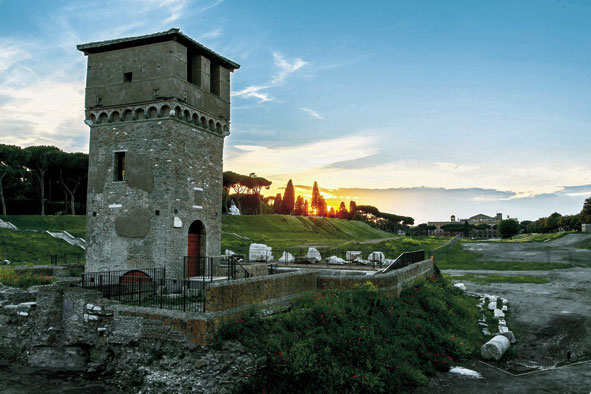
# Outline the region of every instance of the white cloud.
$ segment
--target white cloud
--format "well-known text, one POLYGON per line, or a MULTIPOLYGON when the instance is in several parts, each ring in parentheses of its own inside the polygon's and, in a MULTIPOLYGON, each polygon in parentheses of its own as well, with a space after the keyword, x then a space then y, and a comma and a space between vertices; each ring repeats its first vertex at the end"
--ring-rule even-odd
POLYGON ((268 89, 270 86, 256 86, 252 85, 239 91, 233 92, 230 94, 234 97, 255 98, 260 99, 259 103, 275 100, 267 93, 261 90, 268 89))
POLYGON ((311 116, 320 120, 324 120, 325 119, 324 116, 321 115, 315 111, 311 109, 305 107, 301 107, 300 109, 305 112, 309 114, 311 116))
POLYGON ((276 69, 270 82, 262 85, 252 85, 238 91, 231 92, 231 97, 253 98, 260 99, 259 103, 262 103, 275 100, 266 90, 277 87, 282 85, 288 77, 309 63, 299 58, 297 58, 291 63, 287 60, 278 52, 273 52, 274 62, 276 69))
POLYGON ((274 75, 272 81, 273 84, 276 85, 283 83, 286 78, 309 63, 299 58, 297 58, 291 63, 287 60, 278 52, 273 52, 273 56, 275 65, 278 69, 274 75))

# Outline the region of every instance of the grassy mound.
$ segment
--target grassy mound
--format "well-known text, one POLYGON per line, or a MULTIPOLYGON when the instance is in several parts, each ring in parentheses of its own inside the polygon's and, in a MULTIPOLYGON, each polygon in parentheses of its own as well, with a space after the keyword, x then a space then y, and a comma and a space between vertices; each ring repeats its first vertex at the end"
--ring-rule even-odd
POLYGON ((83 215, 44 216, 36 215, 9 215, 7 216, 0 216, 0 219, 10 222, 19 228, 19 230, 31 230, 43 232, 47 230, 52 231, 67 231, 76 237, 85 238, 85 216, 83 215))
POLYGON ((17 231, 5 229, 0 229, 0 260, 7 259, 14 264, 24 263, 35 264, 51 264, 51 254, 57 254, 61 264, 65 255, 76 256, 74 262, 78 261, 78 254, 83 261, 84 257, 84 252, 81 248, 70 245, 63 240, 54 238, 45 233, 39 232, 21 231, 17 231))
POLYGON ((296 387, 298 393, 369 393, 403 392, 409 388, 426 383, 429 376, 438 370, 446 371, 451 366, 477 352, 483 340, 476 323, 479 315, 475 299, 465 296, 443 279, 431 276, 428 280, 421 280, 401 294, 400 299, 388 297, 379 292, 370 284, 345 292, 326 291, 312 294, 296 302, 290 312, 264 318, 255 315, 223 325, 218 332, 218 344, 225 340, 239 340, 251 351, 266 358, 265 367, 250 379, 239 391, 249 393, 293 393, 296 387))
POLYGON ((335 247, 346 242, 390 238, 395 235, 372 227, 363 222, 337 219, 306 217, 297 217, 285 215, 249 215, 235 216, 223 215, 222 220, 222 249, 230 249, 238 253, 247 253, 249 244, 253 242, 262 243, 272 246, 274 250, 291 248, 304 245, 323 246, 331 246, 335 247))

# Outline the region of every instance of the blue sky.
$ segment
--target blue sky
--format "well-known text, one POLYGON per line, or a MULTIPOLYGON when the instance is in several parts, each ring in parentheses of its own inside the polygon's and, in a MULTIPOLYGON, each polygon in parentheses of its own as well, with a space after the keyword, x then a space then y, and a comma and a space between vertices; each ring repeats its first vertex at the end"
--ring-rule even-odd
POLYGON ((0 1, 0 142, 22 145, 53 144, 69 151, 87 151, 88 129, 82 122, 86 59, 74 46, 80 43, 150 33, 174 27, 243 66, 232 75, 232 134, 226 141, 224 169, 257 173, 270 179, 280 188, 292 177, 296 184, 309 185, 315 180, 336 198, 356 198, 358 203, 373 203, 383 210, 411 216, 419 221, 444 219, 453 214, 464 217, 482 212, 491 215, 498 211, 527 220, 559 211, 564 214, 578 213, 585 197, 591 196, 591 171, 588 148, 591 144, 591 1, 374 1, 365 3, 344 1, 192 1, 188 0, 106 1, 0 1), (415 203, 436 195, 437 204, 415 203))

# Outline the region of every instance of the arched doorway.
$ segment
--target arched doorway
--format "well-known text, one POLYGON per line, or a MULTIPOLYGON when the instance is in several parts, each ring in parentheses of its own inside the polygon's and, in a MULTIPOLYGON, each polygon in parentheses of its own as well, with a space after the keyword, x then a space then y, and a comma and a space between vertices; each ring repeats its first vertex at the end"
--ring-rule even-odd
POLYGON ((204 264, 201 264, 205 256, 205 227, 201 221, 194 221, 189 228, 188 237, 188 244, 186 264, 186 277, 193 277, 202 275, 202 271, 204 268, 204 264))

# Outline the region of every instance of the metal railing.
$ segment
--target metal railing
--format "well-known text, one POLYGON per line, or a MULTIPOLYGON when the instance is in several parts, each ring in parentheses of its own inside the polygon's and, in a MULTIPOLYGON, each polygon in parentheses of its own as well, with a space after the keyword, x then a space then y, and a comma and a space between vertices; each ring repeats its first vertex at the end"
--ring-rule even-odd
POLYGON ((245 263, 245 256, 243 255, 235 254, 228 257, 227 264, 227 276, 228 280, 233 279, 243 278, 247 278, 251 276, 251 275, 247 268, 241 263, 245 263), (240 275, 238 274, 240 271, 240 275))
POLYGON ((411 264, 419 262, 425 260, 425 251, 423 250, 416 251, 404 252, 396 259, 392 263, 382 270, 377 273, 385 273, 394 270, 398 269, 403 268, 411 264))
POLYGON ((205 290, 208 283, 205 276, 199 279, 166 279, 165 268, 152 268, 150 269, 138 269, 123 271, 94 272, 83 274, 81 286, 87 288, 101 291, 104 297, 117 300, 125 304, 131 305, 196 312, 205 311, 205 290))

